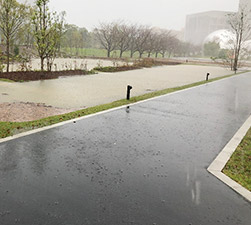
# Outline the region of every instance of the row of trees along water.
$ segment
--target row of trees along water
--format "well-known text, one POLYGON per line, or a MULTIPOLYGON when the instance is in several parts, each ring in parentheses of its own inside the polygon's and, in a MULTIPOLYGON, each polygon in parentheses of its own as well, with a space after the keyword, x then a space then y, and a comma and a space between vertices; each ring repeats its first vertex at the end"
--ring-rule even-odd
POLYGON ((145 53, 148 57, 162 55, 164 58, 166 54, 170 55, 175 54, 184 56, 188 54, 198 52, 198 48, 190 44, 179 41, 171 31, 159 29, 141 25, 130 25, 122 22, 112 23, 100 23, 99 26, 90 32, 84 28, 80 28, 75 25, 65 23, 65 12, 58 13, 50 11, 49 6, 49 0, 36 0, 33 6, 18 3, 16 0, 0 0, 0 32, 3 52, 1 54, 1 61, 6 63, 6 71, 9 72, 10 62, 14 60, 27 60, 33 57, 39 57, 41 61, 41 70, 51 70, 55 57, 61 55, 74 54, 78 56, 82 48, 97 48, 106 49, 108 58, 111 56, 111 52, 115 50, 119 51, 119 56, 122 57, 125 52, 130 52, 129 56, 133 57, 137 51, 139 58, 145 53))
POLYGON ((153 55, 157 58, 159 54, 163 57, 165 57, 167 53, 169 57, 173 54, 184 55, 189 52, 193 51, 194 52, 199 51, 196 47, 180 41, 171 31, 157 28, 153 28, 149 26, 138 25, 136 24, 131 25, 123 22, 111 23, 100 23, 99 27, 94 29, 94 33, 102 47, 107 50, 107 57, 110 57, 112 51, 117 50, 119 51, 119 57, 122 57, 125 52, 128 51, 130 52, 130 57, 133 57, 136 52, 137 52, 140 58, 146 53, 148 58, 153 55))
MULTIPOLYGON (((170 57, 171 55, 178 56, 188 56, 201 54, 202 47, 195 46, 181 41, 176 37, 172 31, 136 24, 130 24, 123 22, 100 23, 94 30, 90 32, 84 28, 80 28, 75 25, 65 23, 65 12, 58 13, 50 11, 49 6, 49 0, 36 0, 32 6, 18 3, 16 0, 0 0, 0 32, 3 52, 0 59, 0 70, 2 70, 2 62, 6 63, 6 71, 9 71, 10 61, 21 60, 29 60, 35 57, 39 57, 41 61, 41 70, 51 70, 54 59, 58 56, 63 56, 74 55, 79 56, 83 48, 105 49, 107 57, 111 57, 112 52, 118 52, 117 57, 143 57, 170 57)), ((232 70, 237 70, 238 64, 238 60, 241 54, 242 47, 247 31, 250 31, 249 14, 245 10, 241 10, 238 14, 233 14, 229 16, 229 23, 235 37, 231 51, 227 51, 231 57, 225 57, 230 61, 232 70)))

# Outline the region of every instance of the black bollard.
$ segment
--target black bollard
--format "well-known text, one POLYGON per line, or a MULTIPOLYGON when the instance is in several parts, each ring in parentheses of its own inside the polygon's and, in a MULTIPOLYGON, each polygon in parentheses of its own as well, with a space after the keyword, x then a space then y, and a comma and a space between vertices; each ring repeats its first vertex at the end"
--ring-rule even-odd
POLYGON ((130 92, 132 88, 132 86, 128 85, 127 88, 127 100, 130 100, 130 92))
POLYGON ((207 73, 206 80, 207 82, 209 79, 209 77, 210 73, 207 73))

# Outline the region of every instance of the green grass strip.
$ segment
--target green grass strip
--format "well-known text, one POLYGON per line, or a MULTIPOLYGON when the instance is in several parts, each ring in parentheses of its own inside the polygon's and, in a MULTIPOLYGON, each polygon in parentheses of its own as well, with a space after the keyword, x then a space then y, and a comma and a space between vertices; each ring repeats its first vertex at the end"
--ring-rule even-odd
MULTIPOLYGON (((53 116, 45 118, 38 120, 27 122, 0 122, 0 138, 4 138, 10 136, 26 131, 47 126, 55 124, 61 122, 88 115, 103 111, 117 107, 140 101, 159 96, 185 89, 197 86, 233 76, 235 75, 233 73, 232 75, 228 75, 212 79, 208 81, 203 81, 178 87, 170 88, 154 92, 149 93, 131 98, 129 101, 125 99, 112 102, 112 103, 105 104, 92 107, 69 113, 61 115, 53 116)), ((240 74, 242 73, 237 73, 240 74)))
POLYGON ((0 83, 2 81, 3 82, 7 82, 12 83, 16 81, 14 81, 9 79, 1 78, 0 79, 0 83))
POLYGON ((228 162, 223 170, 224 173, 231 178, 240 184, 244 187, 251 191, 251 128, 250 128, 246 135, 232 156, 228 162))

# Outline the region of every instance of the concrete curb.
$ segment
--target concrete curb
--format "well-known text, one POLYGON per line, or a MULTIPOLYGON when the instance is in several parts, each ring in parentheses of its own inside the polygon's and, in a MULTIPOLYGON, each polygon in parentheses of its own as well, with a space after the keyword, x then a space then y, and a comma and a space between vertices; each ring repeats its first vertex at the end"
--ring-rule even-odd
POLYGON ((207 169, 208 171, 219 179, 234 190, 235 191, 241 195, 250 202, 251 202, 251 192, 221 172, 242 140, 251 126, 251 115, 228 143, 207 169))

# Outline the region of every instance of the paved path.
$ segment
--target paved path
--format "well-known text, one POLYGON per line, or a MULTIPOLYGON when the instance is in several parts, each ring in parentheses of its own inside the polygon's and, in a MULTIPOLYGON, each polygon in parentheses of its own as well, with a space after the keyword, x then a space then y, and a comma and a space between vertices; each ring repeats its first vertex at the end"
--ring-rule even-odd
POLYGON ((214 225, 218 224, 233 225, 250 225, 251 217, 251 205, 231 189, 213 176, 208 173, 206 169, 213 160, 251 113, 251 73, 248 73, 202 86, 154 99, 125 108, 90 117, 79 121, 0 144, 0 224, 45 225, 120 225, 124 224, 151 225, 214 225))

